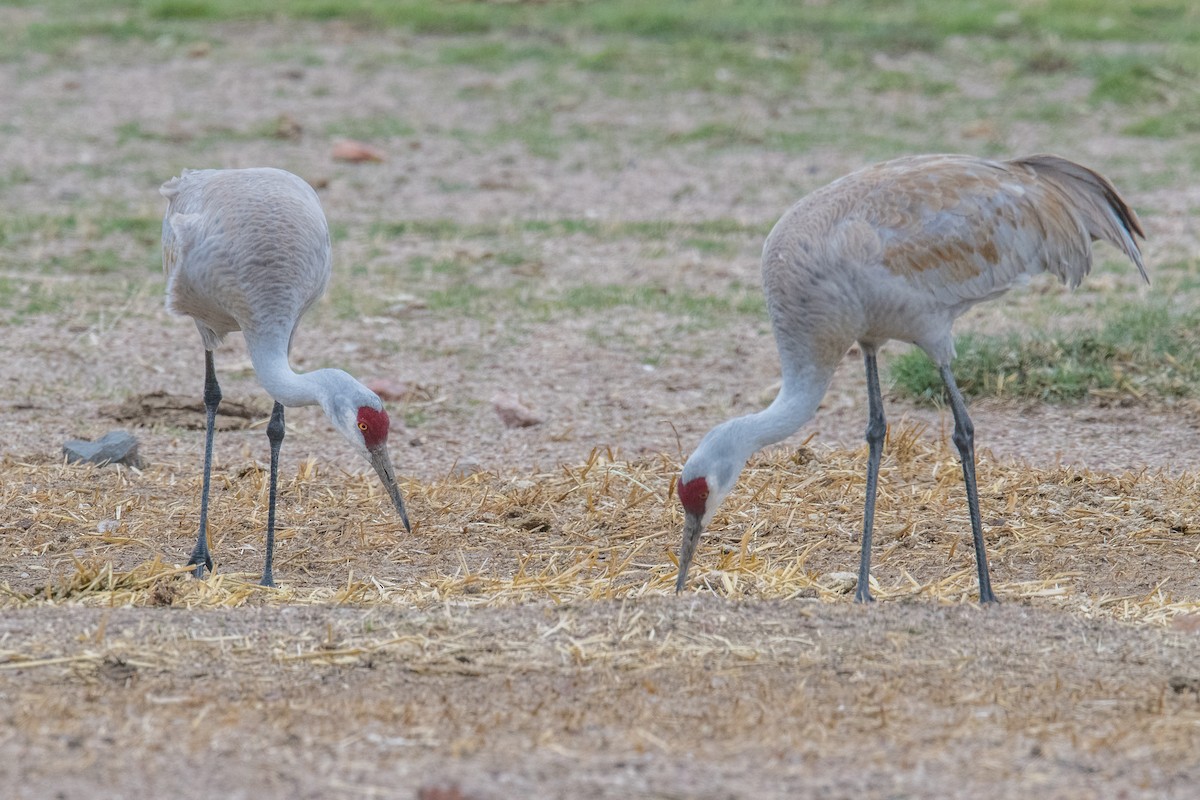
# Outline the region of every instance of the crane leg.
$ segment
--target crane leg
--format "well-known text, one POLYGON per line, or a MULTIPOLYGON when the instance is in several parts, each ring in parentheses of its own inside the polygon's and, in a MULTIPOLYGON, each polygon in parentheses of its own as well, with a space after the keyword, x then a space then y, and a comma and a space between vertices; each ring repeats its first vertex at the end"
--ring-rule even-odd
POLYGON ((267 430, 271 453, 268 519, 268 525, 266 541, 266 554, 261 585, 271 587, 275 586, 273 578, 273 555, 275 535, 278 465, 279 455, 285 432, 284 417, 284 407, 280 402, 275 402, 267 430))
POLYGON ((877 368, 876 354, 874 348, 863 346, 868 390, 869 418, 865 436, 869 449, 862 547, 855 602, 868 603, 873 601, 869 587, 871 552, 874 514, 881 455, 887 429, 877 368))
POLYGON ((195 566, 194 576, 203 579, 205 570, 212 571, 213 567, 207 536, 207 522, 214 434, 217 409, 222 398, 215 371, 213 350, 205 350, 206 371, 204 389, 204 402, 206 410, 206 432, 199 531, 195 545, 187 564, 195 566))
POLYGON ((976 466, 973 437, 974 431, 964 401, 955 381, 949 365, 939 365, 939 371, 947 389, 955 422, 953 440, 960 455, 967 495, 978 574, 981 603, 994 603, 998 602, 992 590, 983 534, 975 470, 976 466))

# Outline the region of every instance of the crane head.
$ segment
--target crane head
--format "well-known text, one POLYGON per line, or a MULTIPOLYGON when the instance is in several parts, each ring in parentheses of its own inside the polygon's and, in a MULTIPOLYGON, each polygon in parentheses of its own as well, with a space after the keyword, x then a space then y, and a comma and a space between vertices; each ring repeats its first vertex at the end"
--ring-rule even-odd
POLYGON ((677 592, 681 591, 686 582, 687 572, 701 534, 710 520, 717 504, 715 501, 710 510, 708 502, 711 496, 707 479, 702 475, 686 481, 681 475, 676 488, 681 503, 684 509, 685 519, 683 537, 679 557, 679 569, 676 587, 677 592))
POLYGON ((390 421, 380 402, 378 407, 371 405, 360 406, 355 413, 352 427, 348 426, 347 437, 355 444, 360 446, 362 451, 377 473, 388 492, 407 531, 412 531, 396 480, 387 445, 390 421))
POLYGON ((714 428, 702 441, 686 462, 676 485, 676 490, 684 511, 684 531, 679 556, 679 571, 675 591, 683 591, 689 566, 701 536, 712 520, 713 516, 733 487, 753 447, 752 441, 741 432, 734 420, 714 428))

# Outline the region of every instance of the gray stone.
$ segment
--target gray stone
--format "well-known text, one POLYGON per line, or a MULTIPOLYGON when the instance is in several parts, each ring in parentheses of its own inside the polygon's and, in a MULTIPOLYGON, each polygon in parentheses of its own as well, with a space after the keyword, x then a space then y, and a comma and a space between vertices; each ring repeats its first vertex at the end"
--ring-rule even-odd
POLYGON ((139 468, 142 464, 138 454, 138 443, 135 437, 123 429, 107 433, 100 439, 94 442, 83 440, 70 440, 64 443, 63 452, 69 463, 81 462, 102 465, 117 463, 139 468))
POLYGON ((542 424, 544 420, 541 416, 522 403, 516 395, 505 392, 497 392, 492 396, 491 401, 493 408, 505 426, 511 428, 519 428, 536 426, 542 424))

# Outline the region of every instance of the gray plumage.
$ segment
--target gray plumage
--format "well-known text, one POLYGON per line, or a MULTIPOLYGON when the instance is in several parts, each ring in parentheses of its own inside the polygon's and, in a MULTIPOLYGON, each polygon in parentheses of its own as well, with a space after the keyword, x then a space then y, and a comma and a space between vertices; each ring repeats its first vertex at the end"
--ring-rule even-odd
POLYGON ((939 367, 955 418, 954 440, 961 456, 971 518, 982 601, 992 601, 974 475, 973 427, 949 367, 954 357, 952 322, 973 305, 997 297, 1038 273, 1049 272, 1073 289, 1092 269, 1091 241, 1107 240, 1133 261, 1144 279, 1147 275, 1135 237, 1145 238, 1139 220, 1111 183, 1097 172, 1057 156, 1037 155, 1002 162, 957 155, 926 155, 898 159, 861 169, 809 194, 786 212, 766 238, 762 262, 764 289, 781 362, 782 390, 767 410, 724 422, 708 433, 686 463, 679 480, 679 494, 686 513, 677 590, 685 585, 688 566, 701 534, 754 451, 788 437, 813 416, 839 361, 855 341, 863 351, 868 381, 868 475, 862 555, 856 599, 868 602, 870 544, 879 459, 886 428, 876 366, 876 350, 891 338, 914 343, 926 351, 939 367))
POLYGON ((163 184, 160 191, 168 202, 162 229, 163 264, 167 279, 167 310, 194 318, 206 351, 205 403, 208 417, 200 531, 190 563, 195 564, 197 577, 212 566, 206 535, 213 424, 220 393, 213 364, 213 352, 230 332, 242 331, 259 381, 276 402, 268 432, 272 453, 266 563, 262 583, 271 585, 278 450, 284 434, 283 407, 318 404, 351 445, 374 465, 407 529, 409 525, 386 446, 389 421, 378 396, 342 370, 324 369, 298 375, 287 359, 300 318, 323 294, 331 278, 331 250, 327 222, 316 193, 301 178, 279 169, 189 170, 163 184))

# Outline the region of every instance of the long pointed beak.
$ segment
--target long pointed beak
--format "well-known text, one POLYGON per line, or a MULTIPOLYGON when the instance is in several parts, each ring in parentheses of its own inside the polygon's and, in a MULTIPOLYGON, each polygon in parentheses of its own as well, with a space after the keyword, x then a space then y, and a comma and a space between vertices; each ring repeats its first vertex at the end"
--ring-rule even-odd
POLYGON ((703 524, 701 518, 692 514, 685 512, 685 521, 682 542, 679 555, 679 571, 676 586, 676 593, 681 592, 685 586, 688 570, 703 529, 703 524))
POLYGON ((394 471, 386 445, 382 445, 368 452, 370 462, 387 490, 395 507, 399 514, 406 530, 411 532, 411 528, 400 491, 395 479, 394 471))

